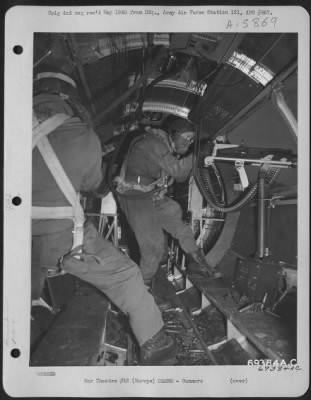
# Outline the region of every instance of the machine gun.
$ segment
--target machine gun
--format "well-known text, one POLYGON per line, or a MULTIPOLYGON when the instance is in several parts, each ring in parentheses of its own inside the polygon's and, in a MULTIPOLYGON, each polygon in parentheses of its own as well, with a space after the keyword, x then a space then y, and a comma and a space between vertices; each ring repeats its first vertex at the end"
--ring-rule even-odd
MULTIPOLYGON (((266 201, 265 185, 268 174, 283 168, 297 168, 297 157, 292 150, 276 148, 267 148, 247 147, 243 145, 225 144, 224 143, 209 143, 205 146, 201 159, 205 168, 214 167, 217 161, 224 162, 233 162, 236 169, 239 175, 243 191, 249 186, 248 178, 244 168, 245 165, 259 166, 258 181, 253 187, 256 187, 257 197, 257 250, 255 256, 242 259, 238 259, 232 284, 232 287, 241 297, 246 299, 247 308, 240 308, 240 311, 259 304, 261 310, 270 309, 274 309, 276 304, 281 300, 278 299, 283 273, 281 263, 270 258, 269 251, 266 241, 267 232, 266 213, 266 201)), ((236 210, 238 207, 227 207, 226 209, 236 210)), ((242 201, 241 204, 246 204, 246 201, 242 201)))
POLYGON ((230 162, 234 162, 235 167, 239 175, 243 190, 250 186, 244 166, 246 165, 261 166, 265 165, 268 168, 297 168, 297 156, 291 150, 276 148, 267 148, 247 147, 243 145, 226 144, 218 143, 209 143, 206 149, 209 154, 210 155, 204 156, 204 166, 207 167, 213 165, 215 161, 230 162))

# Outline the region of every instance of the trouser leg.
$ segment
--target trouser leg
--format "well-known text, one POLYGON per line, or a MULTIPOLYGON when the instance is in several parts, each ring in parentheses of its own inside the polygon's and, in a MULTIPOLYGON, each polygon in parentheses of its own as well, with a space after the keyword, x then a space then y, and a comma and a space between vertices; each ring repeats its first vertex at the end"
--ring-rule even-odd
POLYGON ((139 246, 140 256, 140 265, 144 281, 149 284, 156 272, 163 258, 163 255, 165 251, 165 242, 164 233, 158 221, 158 216, 154 208, 153 202, 151 198, 141 199, 125 199, 120 199, 120 204, 127 218, 129 224, 134 233, 139 246))
POLYGON ((96 232, 94 238, 94 230, 88 228, 85 233, 85 251, 96 255, 101 260, 103 271, 98 271, 96 264, 91 264, 88 272, 79 277, 94 285, 105 293, 111 300, 115 304, 125 313, 129 316, 129 320, 133 331, 140 345, 156 334, 163 326, 163 322, 160 310, 157 307, 152 296, 147 291, 143 281, 141 272, 136 264, 117 249, 108 241, 100 237, 96 232))
POLYGON ((58 268, 57 264, 60 258, 65 254, 70 251, 72 244, 72 231, 71 228, 68 232, 62 233, 57 233, 45 235, 32 235, 32 242, 31 265, 31 299, 37 299, 41 296, 44 286, 44 282, 48 274, 48 270, 57 270, 58 268))
MULTIPOLYGON (((111 301, 119 307, 123 312, 129 316, 130 325, 137 340, 140 345, 155 335, 163 326, 163 322, 161 313, 155 303, 153 298, 148 292, 143 282, 141 273, 138 266, 110 243, 99 236, 94 226, 88 225, 85 230, 84 241, 85 252, 91 254, 96 255, 99 262, 89 262, 87 271, 83 273, 70 269, 70 273, 87 282, 95 286, 109 297, 111 301)), ((42 248, 44 252, 41 256, 41 266, 45 268, 55 267, 60 257, 69 252, 72 244, 72 235, 71 230, 56 234, 48 235, 43 239, 42 248)))
POLYGON ((34 300, 40 298, 43 289, 44 279, 44 270, 41 269, 40 252, 41 246, 41 242, 40 237, 38 237, 32 240, 31 267, 31 299, 34 300))
POLYGON ((170 198, 165 198, 158 202, 155 207, 159 216, 159 222, 163 228, 165 230, 178 240, 181 247, 188 256, 188 263, 187 268, 188 272, 217 278, 221 276, 221 275, 211 268, 206 261, 202 252, 197 245, 192 231, 189 225, 182 220, 182 211, 180 205, 170 198))
POLYGON ((197 244, 196 244, 192 230, 189 224, 182 220, 182 211, 180 205, 175 201, 168 197, 164 197, 164 199, 155 202, 155 209, 157 213, 159 225, 167 232, 171 234, 174 238, 178 240, 181 247, 186 253, 190 253, 197 250, 198 248, 197 244))

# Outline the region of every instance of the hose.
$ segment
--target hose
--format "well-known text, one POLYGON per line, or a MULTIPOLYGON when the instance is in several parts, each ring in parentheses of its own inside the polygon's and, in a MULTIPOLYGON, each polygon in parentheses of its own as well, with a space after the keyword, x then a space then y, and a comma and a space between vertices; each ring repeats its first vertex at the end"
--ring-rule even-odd
MULTIPOLYGON (((224 213, 235 212, 241 209, 247 205, 255 196, 257 192, 258 188, 258 183, 253 184, 244 196, 240 199, 233 203, 229 205, 225 205, 220 203, 214 191, 208 167, 200 168, 196 165, 195 172, 195 179, 198 186, 203 196, 210 206, 214 208, 218 211, 224 213)), ((272 168, 266 173, 265 178, 266 182, 270 184, 275 180, 280 171, 280 168, 272 168)), ((215 164, 212 168, 220 174, 220 172, 215 164)))
MULTIPOLYGON (((207 204, 210 209, 212 218, 223 220, 222 222, 216 221, 210 221, 209 224, 210 236, 209 234, 207 243, 205 239, 202 249, 206 255, 214 245, 218 239, 221 232, 223 228, 226 217, 225 218, 225 213, 219 211, 207 204)), ((226 202, 226 193, 224 184, 222 176, 217 168, 212 168, 212 175, 210 176, 212 191, 212 195, 216 203, 223 206, 226 202), (214 187, 217 187, 215 192, 214 187)))

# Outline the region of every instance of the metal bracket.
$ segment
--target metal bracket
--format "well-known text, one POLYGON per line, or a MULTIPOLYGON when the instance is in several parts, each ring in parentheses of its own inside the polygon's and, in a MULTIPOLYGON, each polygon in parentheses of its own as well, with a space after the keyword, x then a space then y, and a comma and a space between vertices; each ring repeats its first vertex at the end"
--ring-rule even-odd
POLYGON ((239 175, 242 188, 243 192, 249 185, 249 183, 248 179, 244 166, 244 161, 240 159, 235 161, 235 167, 239 175))
POLYGON ((214 161, 214 158, 216 157, 212 156, 207 156, 209 157, 205 157, 204 160, 204 164, 205 166, 209 166, 213 165, 214 161))
POLYGON ((32 300, 31 305, 32 306, 38 306, 46 308, 53 314, 55 314, 55 311, 52 306, 51 306, 41 297, 38 299, 36 299, 32 300))
POLYGON ((283 197, 281 196, 275 196, 273 197, 267 200, 269 200, 269 207, 274 208, 275 208, 276 204, 275 203, 283 197))
POLYGON ((204 162, 205 166, 209 166, 213 164, 215 159, 216 157, 217 159, 217 154, 218 150, 224 149, 233 148, 239 147, 239 145, 231 144, 215 143, 214 146, 213 151, 211 156, 208 156, 204 158, 204 162))
POLYGON ((102 351, 101 352, 97 358, 96 363, 96 365, 113 366, 122 366, 126 365, 127 357, 127 349, 126 349, 105 343, 104 343, 102 347, 102 351))

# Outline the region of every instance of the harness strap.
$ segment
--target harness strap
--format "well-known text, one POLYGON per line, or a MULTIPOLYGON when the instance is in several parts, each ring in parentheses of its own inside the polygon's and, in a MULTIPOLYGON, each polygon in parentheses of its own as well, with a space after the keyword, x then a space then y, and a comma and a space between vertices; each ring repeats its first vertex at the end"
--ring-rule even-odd
POLYGON ((35 128, 34 129, 35 140, 37 140, 36 144, 47 166, 61 190, 72 207, 33 207, 33 218, 39 218, 38 215, 41 215, 45 219, 54 219, 69 218, 74 220, 73 243, 73 248, 83 245, 83 234, 84 214, 79 197, 72 185, 48 139, 46 136, 64 123, 70 117, 64 114, 57 114, 39 125, 34 115, 35 128))
POLYGON ((72 117, 68 116, 70 115, 58 113, 39 124, 35 116, 36 115, 33 115, 34 121, 33 133, 32 138, 32 150, 37 145, 41 138, 47 135, 51 132, 56 129, 60 126, 67 120, 72 117))
POLYGON ((114 178, 114 181, 117 185, 117 191, 122 194, 123 193, 130 190, 137 190, 145 193, 150 192, 156 188, 157 187, 161 188, 165 183, 165 179, 161 176, 160 178, 153 182, 148 185, 144 185, 136 182, 131 182, 125 181, 123 177, 121 175, 114 178))
POLYGON ((40 141, 37 146, 45 162, 56 181, 69 203, 74 207, 80 204, 77 194, 72 185, 57 157, 47 137, 42 137, 40 141))
POLYGON ((69 207, 63 206, 65 207, 50 207, 32 206, 32 218, 35 219, 68 219, 66 218, 74 219, 74 216, 73 207, 67 206, 69 207))

